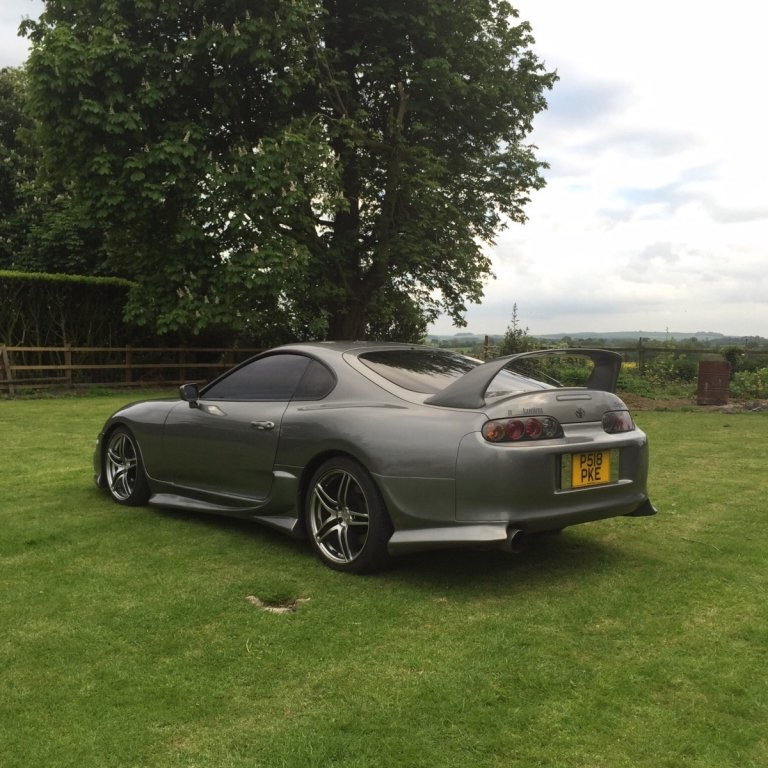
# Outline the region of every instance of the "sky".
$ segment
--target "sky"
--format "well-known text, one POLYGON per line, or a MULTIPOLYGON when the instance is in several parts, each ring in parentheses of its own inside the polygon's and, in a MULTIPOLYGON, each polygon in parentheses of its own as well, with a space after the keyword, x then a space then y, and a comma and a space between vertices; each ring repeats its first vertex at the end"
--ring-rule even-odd
MULTIPOLYGON (((768 24, 768 5, 752 0, 733 0, 725 5, 709 0, 646 0, 642 4, 609 0, 511 0, 521 17, 532 24, 536 53, 560 78, 548 96, 548 109, 537 116, 529 141, 538 147, 537 157, 548 164, 545 189, 533 193, 525 224, 510 224, 488 248, 496 278, 488 281, 481 305, 469 305, 466 328, 454 328, 447 317, 430 327, 432 333, 504 333, 516 304, 519 325, 534 334, 627 331, 692 333, 710 331, 739 336, 768 336, 768 127, 764 78, 768 71, 768 48, 763 41, 768 24)), ((0 9, 0 66, 18 66, 26 58, 26 42, 15 35, 21 18, 39 14, 42 0, 3 0, 0 9)))

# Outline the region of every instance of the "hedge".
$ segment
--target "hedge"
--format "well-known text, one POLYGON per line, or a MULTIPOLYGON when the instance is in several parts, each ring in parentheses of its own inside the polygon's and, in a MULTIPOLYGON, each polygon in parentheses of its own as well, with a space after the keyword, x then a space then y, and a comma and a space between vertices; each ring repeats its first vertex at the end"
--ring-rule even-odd
POLYGON ((91 277, 59 274, 29 273, 0 270, 0 343, 9 346, 59 346, 67 344, 85 346, 112 346, 126 343, 128 332, 123 320, 123 309, 132 283, 124 279, 91 277))

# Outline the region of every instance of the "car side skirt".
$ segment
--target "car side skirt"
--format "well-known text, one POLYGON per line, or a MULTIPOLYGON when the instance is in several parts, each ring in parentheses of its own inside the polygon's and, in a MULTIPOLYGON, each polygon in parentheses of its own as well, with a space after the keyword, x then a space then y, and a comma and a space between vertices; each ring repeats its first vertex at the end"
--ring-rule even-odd
POLYGON ((253 521, 279 530, 297 538, 303 537, 304 533, 299 519, 294 515, 267 515, 259 514, 257 509, 227 506, 203 501, 184 496, 172 494, 161 493, 152 495, 149 501, 150 505, 162 508, 241 518, 253 521))

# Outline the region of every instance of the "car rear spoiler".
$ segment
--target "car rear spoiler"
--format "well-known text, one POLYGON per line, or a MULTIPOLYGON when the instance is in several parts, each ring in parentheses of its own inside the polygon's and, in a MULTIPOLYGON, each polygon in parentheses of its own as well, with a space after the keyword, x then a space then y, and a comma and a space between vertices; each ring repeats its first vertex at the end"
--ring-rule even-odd
POLYGON ((538 357, 563 356, 577 356, 589 358, 593 363, 594 367, 584 386, 590 389, 614 392, 622 362, 621 354, 606 350, 570 348, 531 351, 497 358, 474 368, 443 390, 425 400, 425 404, 456 408, 479 408, 485 404, 485 394, 490 384, 499 372, 513 362, 538 357))

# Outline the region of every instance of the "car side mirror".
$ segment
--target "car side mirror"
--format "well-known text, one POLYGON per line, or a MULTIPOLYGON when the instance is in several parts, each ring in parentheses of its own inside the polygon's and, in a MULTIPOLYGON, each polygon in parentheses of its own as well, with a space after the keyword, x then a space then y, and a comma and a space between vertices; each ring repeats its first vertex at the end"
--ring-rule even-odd
POLYGON ((195 408, 198 406, 199 392, 198 384, 192 383, 188 383, 180 386, 179 389, 179 395, 181 400, 188 402, 191 408, 195 408))

